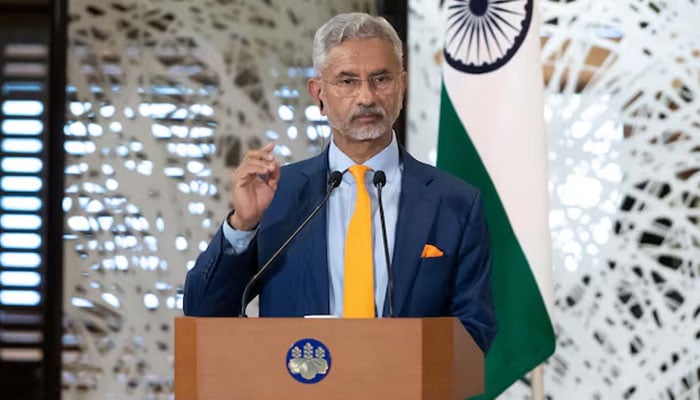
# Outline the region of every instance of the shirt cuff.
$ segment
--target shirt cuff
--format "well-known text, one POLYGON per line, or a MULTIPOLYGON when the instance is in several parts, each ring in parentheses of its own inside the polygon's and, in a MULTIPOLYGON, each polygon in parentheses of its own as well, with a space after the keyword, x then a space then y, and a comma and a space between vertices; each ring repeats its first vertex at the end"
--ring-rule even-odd
POLYGON ((235 229, 228 223, 228 215, 226 219, 222 224, 222 228, 224 236, 231 246, 234 255, 240 254, 246 251, 258 230, 258 225, 253 230, 247 231, 239 230, 235 229))

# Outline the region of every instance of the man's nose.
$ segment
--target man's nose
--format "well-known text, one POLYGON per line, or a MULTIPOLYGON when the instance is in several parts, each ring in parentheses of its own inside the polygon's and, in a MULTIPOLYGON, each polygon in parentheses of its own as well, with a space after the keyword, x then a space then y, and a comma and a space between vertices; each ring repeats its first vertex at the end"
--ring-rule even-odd
POLYGON ((363 105, 371 105, 375 103, 375 91, 369 79, 360 82, 359 91, 356 98, 356 103, 363 105))

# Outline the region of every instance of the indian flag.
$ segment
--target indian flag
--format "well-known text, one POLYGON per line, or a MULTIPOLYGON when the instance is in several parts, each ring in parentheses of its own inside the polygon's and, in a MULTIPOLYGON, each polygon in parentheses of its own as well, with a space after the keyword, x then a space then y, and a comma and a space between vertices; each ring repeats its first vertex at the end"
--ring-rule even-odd
POLYGON ((537 12, 537 6, 533 0, 449 0, 444 2, 446 27, 437 165, 441 168, 461 177, 482 190, 485 211, 493 244, 493 271, 492 284, 499 331, 486 358, 486 391, 479 398, 492 399, 552 354, 555 346, 554 334, 543 295, 549 297, 551 268, 550 233, 548 226, 548 211, 546 135, 543 114, 543 86, 537 12))

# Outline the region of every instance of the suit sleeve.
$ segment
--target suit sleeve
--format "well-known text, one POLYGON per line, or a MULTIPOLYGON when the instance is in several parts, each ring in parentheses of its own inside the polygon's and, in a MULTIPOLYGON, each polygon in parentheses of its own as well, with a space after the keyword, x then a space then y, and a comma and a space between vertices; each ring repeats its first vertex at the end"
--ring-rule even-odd
POLYGON ((238 255, 223 234, 221 226, 207 248, 197 259, 195 265, 187 274, 184 290, 183 306, 185 315, 202 317, 211 316, 238 316, 241 308, 241 297, 245 286, 254 274, 257 267, 257 238, 253 239, 247 249, 238 255))
POLYGON ((497 331, 497 323, 493 303, 491 287, 491 266, 492 262, 491 241, 482 208, 481 199, 480 192, 474 199, 470 208, 459 252, 459 264, 453 284, 452 315, 457 316, 484 353, 488 351, 497 331))

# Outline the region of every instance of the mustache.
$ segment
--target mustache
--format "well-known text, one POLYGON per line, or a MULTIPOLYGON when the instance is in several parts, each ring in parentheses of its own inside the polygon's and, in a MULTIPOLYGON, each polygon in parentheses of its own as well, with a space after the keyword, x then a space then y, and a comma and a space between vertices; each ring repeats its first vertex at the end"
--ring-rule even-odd
POLYGON ((376 106, 362 106, 358 109, 353 112, 350 117, 350 120, 354 120, 358 118, 365 117, 379 117, 383 118, 386 117, 386 111, 382 107, 374 105, 376 106))

